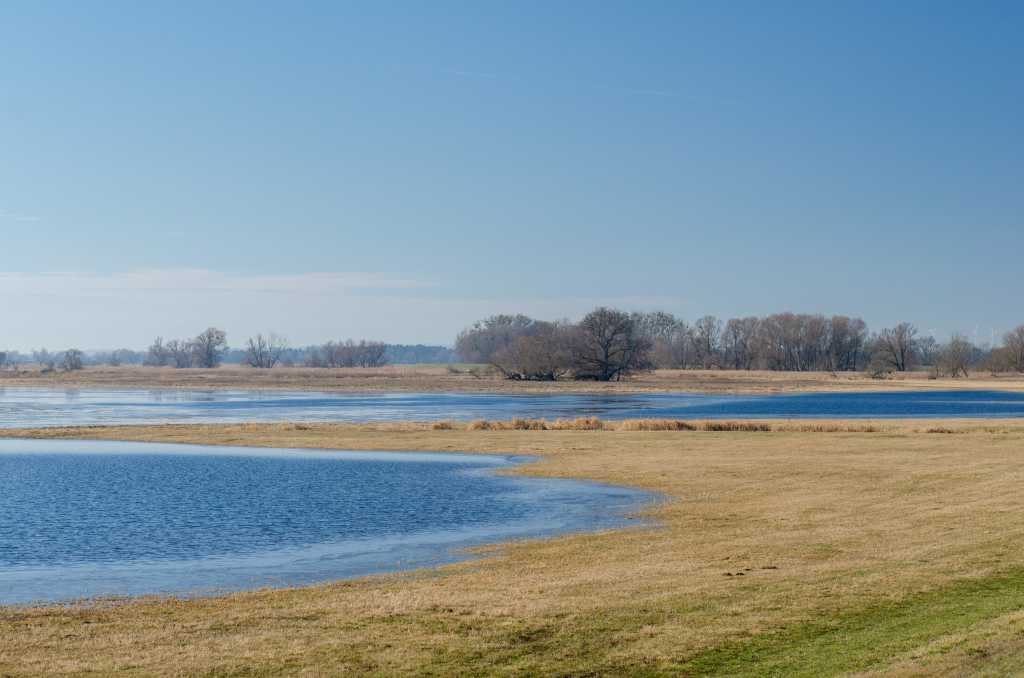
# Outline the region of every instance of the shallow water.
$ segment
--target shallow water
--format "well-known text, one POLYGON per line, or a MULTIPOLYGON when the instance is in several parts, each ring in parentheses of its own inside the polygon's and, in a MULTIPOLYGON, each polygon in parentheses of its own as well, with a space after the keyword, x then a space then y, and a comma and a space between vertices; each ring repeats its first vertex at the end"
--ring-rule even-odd
POLYGON ((98 596, 160 593, 201 594, 258 587, 296 585, 450 562, 460 557, 459 549, 478 544, 621 526, 631 521, 624 516, 653 497, 637 490, 569 480, 506 477, 494 474, 525 459, 484 455, 276 450, 108 442, 0 440, 0 605, 98 596))
POLYGON ((610 419, 643 418, 713 419, 718 418, 874 418, 909 417, 981 418, 1024 417, 1024 393, 974 391, 854 393, 823 393, 751 396, 679 394, 634 394, 612 395, 590 394, 535 395, 461 394, 354 394, 231 390, 221 391, 62 389, 0 388, 0 428, 111 424, 268 422, 297 421, 354 422, 401 420, 545 418, 568 418, 592 415, 610 419))

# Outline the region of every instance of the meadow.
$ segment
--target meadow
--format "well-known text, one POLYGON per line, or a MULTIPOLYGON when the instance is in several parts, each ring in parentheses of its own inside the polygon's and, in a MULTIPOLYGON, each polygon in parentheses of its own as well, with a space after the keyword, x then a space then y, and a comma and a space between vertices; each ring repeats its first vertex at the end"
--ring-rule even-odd
POLYGON ((146 599, 36 608, 0 608, 0 675, 193 675, 232 676, 377 674, 464 675, 1006 675, 1024 670, 1024 498, 1021 493, 1024 421, 688 422, 604 422, 586 419, 559 423, 533 421, 356 425, 312 424, 169 426, 6 431, 3 435, 338 449, 494 452, 537 455, 537 461, 511 472, 540 476, 583 478, 653 490, 664 499, 646 510, 649 526, 487 547, 472 560, 441 568, 293 589, 259 591, 193 600, 146 599))

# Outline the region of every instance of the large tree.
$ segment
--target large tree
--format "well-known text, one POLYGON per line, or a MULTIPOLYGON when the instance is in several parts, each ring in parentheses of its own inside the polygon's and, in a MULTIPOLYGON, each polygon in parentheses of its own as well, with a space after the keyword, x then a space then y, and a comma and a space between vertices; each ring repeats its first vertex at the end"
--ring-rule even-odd
POLYGON ((537 322, 530 334, 518 337, 509 344, 493 353, 491 362, 509 379, 522 380, 554 381, 568 373, 572 364, 572 343, 576 328, 564 323, 537 322))
POLYGON ((918 329, 911 324, 903 322, 892 328, 884 329, 876 338, 874 344, 873 359, 898 372, 905 372, 912 366, 916 357, 918 338, 918 329))
POLYGON ((83 369, 84 363, 84 355, 82 351, 78 349, 72 348, 64 352, 61 364, 63 369, 66 371, 74 371, 83 369))
POLYGON ((211 327, 200 334, 191 342, 192 363, 196 367, 211 369, 219 366, 227 346, 225 332, 216 328, 211 327))
POLYGON ((1019 372, 1024 372, 1024 324, 1007 333, 1004 337, 1004 347, 1006 351, 1009 364, 1011 368, 1019 372))
POLYGON ((579 323, 573 343, 573 369, 575 378, 603 381, 618 380, 630 373, 651 367, 649 357, 651 342, 640 330, 634 317, 622 311, 601 307, 588 314, 579 323))
POLYGON ((267 335, 259 334, 248 340, 246 348, 245 361, 252 368, 269 369, 275 367, 280 360, 282 355, 287 348, 287 342, 283 337, 273 334, 267 335))
POLYGON ((694 326, 694 335, 697 354, 703 368, 708 369, 721 365, 720 348, 722 333, 722 322, 714 316, 707 315, 697 321, 694 326))
POLYGON ((468 363, 492 364, 500 368, 495 362, 495 355, 514 344, 520 337, 529 336, 538 331, 538 321, 522 314, 512 315, 502 314, 482 320, 460 333, 456 340, 455 349, 462 360, 468 363))
POLYGON ((952 377, 956 378, 962 374, 965 378, 969 376, 968 370, 976 349, 964 335, 957 333, 952 336, 950 340, 943 348, 941 355, 941 364, 944 370, 952 377))

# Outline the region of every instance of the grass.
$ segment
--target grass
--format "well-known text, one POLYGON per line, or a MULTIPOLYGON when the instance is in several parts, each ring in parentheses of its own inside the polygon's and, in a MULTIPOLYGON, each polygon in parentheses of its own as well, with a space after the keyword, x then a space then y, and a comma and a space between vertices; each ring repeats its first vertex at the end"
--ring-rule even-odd
POLYGON ((228 389, 233 388, 373 392, 595 393, 672 392, 759 394, 789 392, 983 389, 1024 391, 1024 374, 974 374, 969 378, 931 378, 927 372, 914 372, 896 375, 889 379, 873 379, 863 373, 787 372, 715 370, 658 370, 639 374, 620 382, 529 382, 505 380, 490 370, 477 366, 396 365, 381 368, 318 369, 297 367, 262 370, 227 365, 214 370, 136 367, 91 367, 75 372, 53 371, 46 374, 37 369, 0 370, 0 386, 46 386, 55 387, 228 389))
MULTIPOLYGON (((891 658, 953 633, 974 627, 981 622, 1024 610, 1024 568, 1015 568, 1011 573, 959 581, 938 589, 912 595, 900 600, 879 603, 829 619, 802 623, 773 634, 765 634, 743 641, 724 644, 700 654, 680 667, 683 671, 701 675, 754 676, 773 675, 811 678, 846 674, 885 665, 891 658)), ((985 651, 979 648, 974 651, 977 656, 985 656, 985 651)), ((1024 668, 1024 656, 1019 665, 1024 668)))
POLYGON ((586 478, 647 488, 665 496, 649 513, 656 526, 483 548, 475 560, 435 569, 297 589, 249 592, 189 601, 148 599, 60 607, 0 608, 0 676, 9 675, 438 675, 1006 675, 1024 671, 1024 470, 1024 422, 836 422, 767 422, 769 431, 732 426, 725 430, 661 430, 661 423, 558 429, 511 426, 434 428, 433 424, 344 425, 302 424, 93 428, 6 433, 25 436, 153 440, 213 444, 355 449, 464 450, 538 455, 538 462, 512 472, 541 476, 586 478))

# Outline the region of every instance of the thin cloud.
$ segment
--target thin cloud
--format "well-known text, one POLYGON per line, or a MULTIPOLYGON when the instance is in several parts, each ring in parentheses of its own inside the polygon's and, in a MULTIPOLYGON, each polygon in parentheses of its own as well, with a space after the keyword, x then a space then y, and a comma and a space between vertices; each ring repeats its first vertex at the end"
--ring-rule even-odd
POLYGON ((0 220, 12 221, 22 223, 33 223, 42 221, 41 217, 24 214, 14 213, 0 210, 0 220))
POLYGON ((0 272, 0 294, 17 294, 59 296, 112 296, 143 293, 209 293, 336 294, 341 292, 364 290, 406 290, 428 288, 433 284, 429 281, 386 273, 366 272, 324 272, 283 275, 265 275, 241 274, 200 269, 149 269, 135 271, 108 273, 67 272, 0 272))

